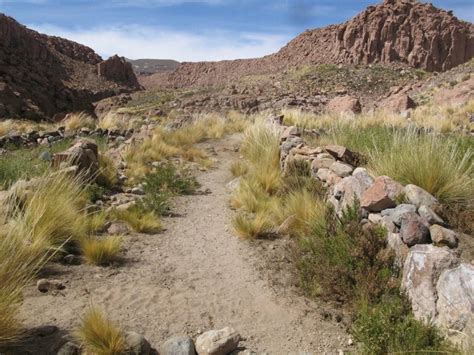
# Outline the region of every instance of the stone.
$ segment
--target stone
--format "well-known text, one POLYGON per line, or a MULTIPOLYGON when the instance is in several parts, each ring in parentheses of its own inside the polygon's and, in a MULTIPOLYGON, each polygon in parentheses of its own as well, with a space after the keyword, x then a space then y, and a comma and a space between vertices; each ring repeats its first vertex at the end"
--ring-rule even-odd
POLYGON ((425 244, 431 242, 430 235, 430 231, 428 226, 426 222, 417 214, 413 212, 406 212, 401 218, 400 235, 404 243, 410 247, 419 244, 425 244))
POLYGON ((365 189, 367 189, 373 184, 374 180, 374 178, 369 174, 365 168, 358 167, 353 171, 352 176, 356 178, 365 189))
POLYGON ((361 197, 369 186, 364 181, 353 176, 349 176, 344 178, 336 184, 334 186, 333 192, 333 196, 339 201, 336 210, 340 211, 343 209, 353 205, 356 199, 360 201, 361 197))
POLYGON ((433 242, 436 246, 447 246, 451 248, 456 248, 458 244, 458 234, 454 231, 435 224, 429 227, 431 238, 433 242))
POLYGON ((95 179, 99 171, 99 156, 97 144, 93 141, 86 139, 80 139, 64 152, 54 154, 52 162, 52 166, 57 169, 63 167, 63 164, 67 164, 73 166, 77 166, 77 173, 82 174, 89 179, 95 179))
POLYGON ((302 129, 296 126, 288 126, 290 127, 286 127, 280 137, 282 140, 286 139, 292 136, 300 137, 302 133, 302 129))
POLYGON ((115 207, 118 211, 124 211, 128 210, 132 208, 136 205, 136 201, 131 201, 129 202, 125 202, 127 203, 120 204, 115 207))
POLYGON ((388 247, 394 251, 395 255, 395 261, 398 267, 402 268, 403 266, 409 251, 408 247, 402 240, 399 233, 395 233, 389 232, 387 236, 387 243, 388 247))
POLYGON ((434 224, 445 225, 445 224, 444 220, 429 207, 425 205, 421 205, 418 209, 418 214, 423 218, 430 224, 434 224))
POLYGON ((371 223, 376 224, 380 224, 382 221, 382 216, 379 214, 370 213, 368 216, 368 219, 371 223))
POLYGON ((196 350, 199 355, 226 355, 237 349, 240 339, 240 335, 233 329, 229 327, 226 327, 220 330, 214 330, 208 331, 200 335, 196 340, 196 350))
POLYGON ((414 316, 418 319, 428 322, 434 322, 437 313, 436 308, 437 297, 436 286, 440 275, 446 270, 459 265, 459 260, 455 254, 448 248, 444 247, 442 248, 434 246, 430 244, 425 245, 416 245, 410 249, 403 268, 402 284, 402 288, 406 293, 411 303, 414 316))
POLYGON ((111 235, 124 235, 129 233, 131 231, 130 230, 127 224, 121 221, 114 221, 116 222, 112 222, 110 226, 107 229, 107 233, 111 235))
POLYGON ((79 265, 80 263, 80 258, 77 256, 73 254, 69 254, 63 257, 63 261, 65 264, 72 265, 79 265))
POLYGON ((76 344, 72 342, 69 341, 62 345, 57 352, 57 355, 80 355, 80 347, 76 344))
POLYGON ((131 65, 125 58, 114 55, 106 60, 101 62, 97 64, 97 70, 98 76, 113 81, 124 84, 139 89, 141 87, 134 73, 131 65))
POLYGON ((137 195, 145 195, 145 192, 143 188, 141 187, 135 187, 131 189, 131 193, 137 195))
POLYGON ((399 113, 406 112, 407 110, 415 108, 416 104, 411 97, 406 94, 402 92, 403 93, 398 93, 390 96, 380 102, 379 107, 388 112, 399 113))
POLYGON ((44 151, 40 153, 39 158, 40 160, 47 161, 51 161, 52 159, 52 154, 48 151, 44 151))
POLYGON ((327 181, 328 175, 330 172, 330 170, 326 168, 321 168, 317 170, 316 177, 320 180, 324 182, 327 181))
POLYGON ((331 165, 335 162, 334 158, 328 154, 321 153, 323 154, 318 154, 311 164, 312 169, 315 173, 319 169, 324 168, 329 169, 331 165))
POLYGON ((472 334, 474 327, 474 266, 462 262, 460 265, 452 269, 445 270, 440 276, 436 286, 437 294, 437 317, 435 323, 438 327, 451 329, 466 334, 472 334))
POLYGON ((398 227, 402 226, 401 225, 401 220, 404 214, 408 213, 409 212, 413 213, 416 212, 416 206, 409 204, 400 204, 394 208, 388 209, 383 210, 381 213, 382 216, 389 216, 394 224, 398 227))
POLYGON ((327 105, 327 112, 335 114, 343 114, 345 113, 354 114, 361 113, 362 109, 360 102, 357 98, 349 95, 342 96, 338 96, 330 100, 327 105))
POLYGON ((324 147, 325 150, 331 155, 335 158, 344 162, 348 164, 354 164, 356 157, 356 155, 351 151, 345 147, 344 146, 336 145, 329 145, 324 147))
POLYGON ((61 290, 65 289, 65 285, 59 281, 57 280, 39 279, 37 282, 37 288, 40 292, 45 293, 51 290, 61 290))
POLYGON ((335 162, 328 168, 340 177, 346 177, 350 175, 354 169, 351 165, 339 162, 335 162))
POLYGON ((422 188, 412 184, 404 186, 404 193, 406 198, 409 202, 417 207, 424 205, 432 209, 436 209, 439 205, 438 200, 433 196, 422 188))
POLYGON ((240 177, 237 177, 226 184, 226 187, 228 191, 233 193, 234 192, 238 189, 240 185, 241 179, 240 177))
POLYGON ((392 208, 396 206, 396 199, 403 191, 403 186, 389 177, 387 176, 380 176, 375 179, 373 184, 365 191, 361 198, 361 206, 371 212, 379 212, 383 210, 388 208, 392 208))
POLYGON ((149 355, 151 352, 151 346, 149 342, 140 334, 134 332, 128 331, 130 332, 125 332, 125 341, 127 349, 126 354, 135 355, 149 355))
POLYGON ((190 337, 186 336, 178 336, 168 339, 160 348, 160 355, 195 355, 196 353, 194 343, 190 337))

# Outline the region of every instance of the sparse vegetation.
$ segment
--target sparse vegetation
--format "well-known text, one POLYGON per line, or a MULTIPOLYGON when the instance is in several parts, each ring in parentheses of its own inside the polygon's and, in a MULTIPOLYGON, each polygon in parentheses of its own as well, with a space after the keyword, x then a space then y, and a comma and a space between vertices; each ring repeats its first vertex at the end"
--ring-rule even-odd
POLYGON ((84 256, 87 262, 91 264, 98 265, 107 265, 113 262, 118 260, 118 256, 121 250, 122 240, 121 236, 108 236, 104 237, 91 237, 83 238, 80 242, 81 249, 84 256))
POLYGON ((96 124, 97 123, 95 119, 86 113, 85 112, 82 112, 78 113, 73 113, 69 115, 68 115, 67 119, 62 122, 67 131, 74 131, 78 130, 82 128, 88 128, 92 129, 95 128, 96 124))
POLYGON ((82 319, 82 321, 76 332, 76 336, 88 353, 100 355, 120 355, 125 353, 126 349, 126 345, 124 335, 121 329, 111 322, 98 307, 91 306, 82 319))
POLYGON ((118 220, 125 222, 132 230, 138 233, 156 233, 162 230, 163 226, 160 220, 159 216, 156 215, 154 211, 143 211, 136 208, 131 208, 127 210, 113 210, 111 213, 111 217, 118 220))

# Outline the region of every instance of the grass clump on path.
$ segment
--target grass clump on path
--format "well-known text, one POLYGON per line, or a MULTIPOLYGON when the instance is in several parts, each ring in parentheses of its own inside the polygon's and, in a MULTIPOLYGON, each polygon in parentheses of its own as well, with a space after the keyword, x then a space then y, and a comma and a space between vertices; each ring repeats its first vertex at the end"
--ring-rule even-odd
POLYGON ((110 321, 98 307, 91 307, 83 317, 80 325, 76 331, 76 336, 87 352, 87 353, 101 355, 121 355, 126 353, 126 344, 124 335, 122 330, 110 321))
POLYGON ((81 240, 80 244, 82 252, 87 262, 94 265, 107 265, 113 262, 118 260, 118 256, 121 250, 122 240, 121 236, 105 236, 107 237, 100 238, 88 237, 81 240))

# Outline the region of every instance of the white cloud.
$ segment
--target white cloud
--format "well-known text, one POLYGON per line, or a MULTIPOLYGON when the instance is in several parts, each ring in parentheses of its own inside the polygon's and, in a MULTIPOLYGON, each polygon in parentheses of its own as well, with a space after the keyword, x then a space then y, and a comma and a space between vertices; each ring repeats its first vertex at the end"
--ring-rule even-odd
POLYGON ((262 33, 216 31, 199 34, 168 29, 136 25, 109 27, 101 27, 89 29, 76 29, 72 30, 45 24, 27 26, 45 34, 60 36, 87 45, 104 57, 116 54, 133 59, 144 58, 159 58, 174 59, 180 61, 202 61, 257 57, 272 53, 281 48, 290 38, 286 36, 262 33))

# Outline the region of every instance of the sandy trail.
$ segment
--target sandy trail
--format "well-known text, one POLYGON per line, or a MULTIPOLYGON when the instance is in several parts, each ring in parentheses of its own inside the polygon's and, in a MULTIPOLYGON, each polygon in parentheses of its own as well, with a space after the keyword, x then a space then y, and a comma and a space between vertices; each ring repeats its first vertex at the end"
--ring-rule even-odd
MULTIPOLYGON (((87 306, 92 303, 105 309, 110 318, 122 325, 127 330, 131 330, 144 334, 155 349, 170 336, 184 334, 195 338, 198 332, 228 326, 234 327, 244 337, 241 346, 258 353, 280 354, 297 353, 335 353, 347 343, 347 335, 339 324, 322 318, 317 306, 303 297, 274 286, 259 269, 265 268, 258 247, 234 237, 230 223, 233 212, 228 208, 229 193, 225 186, 231 179, 228 167, 237 156, 233 149, 237 136, 213 144, 218 162, 214 168, 197 176, 203 190, 210 188, 211 194, 177 197, 175 209, 181 217, 166 218, 164 222, 167 230, 158 235, 131 235, 126 238, 126 252, 127 262, 122 266, 114 268, 102 268, 85 265, 75 266, 54 265, 50 271, 57 274, 50 276, 66 282, 67 288, 59 294, 41 294, 33 287, 27 288, 21 315, 28 326, 52 324, 66 331, 73 329, 87 306)), ((42 348, 41 353, 50 353, 42 348)))

